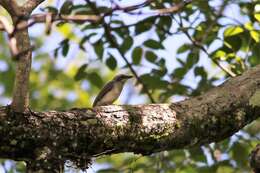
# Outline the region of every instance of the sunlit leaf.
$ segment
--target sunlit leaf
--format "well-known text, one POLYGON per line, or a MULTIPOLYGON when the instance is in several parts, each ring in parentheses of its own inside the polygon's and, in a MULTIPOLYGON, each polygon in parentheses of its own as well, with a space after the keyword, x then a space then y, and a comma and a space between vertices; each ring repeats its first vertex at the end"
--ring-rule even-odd
POLYGON ((244 31, 242 27, 237 26, 234 26, 227 28, 224 33, 224 35, 225 37, 232 36, 236 35, 244 31))
POLYGON ((254 39, 256 43, 259 43, 260 39, 260 32, 254 31, 250 31, 250 34, 253 39, 254 39))
POLYGON ((255 20, 256 18, 259 23, 260 21, 260 14, 254 14, 255 20))

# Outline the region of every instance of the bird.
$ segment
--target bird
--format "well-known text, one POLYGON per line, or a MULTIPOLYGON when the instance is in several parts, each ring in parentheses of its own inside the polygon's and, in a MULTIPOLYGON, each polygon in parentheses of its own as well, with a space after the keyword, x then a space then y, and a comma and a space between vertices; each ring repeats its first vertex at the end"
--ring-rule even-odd
POLYGON ((99 93, 96 97, 93 103, 93 107, 99 106, 103 106, 113 104, 113 103, 120 95, 124 85, 127 80, 133 77, 134 76, 122 74, 118 74, 120 75, 117 75, 103 87, 99 93))

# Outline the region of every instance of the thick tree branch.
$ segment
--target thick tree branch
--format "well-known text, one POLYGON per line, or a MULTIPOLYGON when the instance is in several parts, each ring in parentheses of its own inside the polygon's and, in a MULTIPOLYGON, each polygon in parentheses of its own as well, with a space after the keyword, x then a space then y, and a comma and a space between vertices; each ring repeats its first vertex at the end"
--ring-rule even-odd
POLYGON ((260 65, 239 76, 230 79, 222 85, 211 90, 200 96, 177 103, 167 104, 158 104, 127 106, 108 106, 98 107, 94 109, 72 109, 68 111, 55 111, 22 113, 15 113, 9 110, 5 107, 0 108, 0 141, 1 145, 0 150, 0 157, 24 160, 28 161, 33 160, 41 161, 50 159, 59 162, 66 160, 70 160, 75 161, 78 165, 83 167, 85 163, 89 161, 91 157, 109 153, 130 152, 145 154, 166 150, 183 148, 205 144, 220 141, 230 136, 260 116, 260 65), (45 154, 41 153, 46 150, 45 154))
POLYGON ((11 105, 14 111, 19 112, 23 112, 29 105, 29 80, 31 65, 31 56, 32 52, 30 48, 31 48, 30 41, 27 28, 25 30, 14 32, 14 37, 17 42, 18 53, 19 52, 25 52, 21 54, 20 55, 17 60, 16 68, 15 85, 14 83, 13 94, 12 103, 11 105))
POLYGON ((9 15, 16 16, 17 14, 21 15, 22 11, 19 10, 19 7, 16 1, 17 0, 0 0, 0 5, 2 5, 8 12, 9 13, 11 14, 9 15))
POLYGON ((35 8, 43 2, 46 0, 27 0, 25 4, 23 6, 23 10, 31 13, 35 8))

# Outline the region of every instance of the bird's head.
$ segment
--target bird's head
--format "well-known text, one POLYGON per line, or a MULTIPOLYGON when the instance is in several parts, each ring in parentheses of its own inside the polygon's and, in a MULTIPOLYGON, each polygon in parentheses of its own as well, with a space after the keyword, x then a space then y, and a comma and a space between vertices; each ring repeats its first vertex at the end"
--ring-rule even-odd
POLYGON ((124 82, 129 79, 133 77, 134 76, 129 75, 119 74, 120 75, 115 76, 113 80, 117 82, 124 82))

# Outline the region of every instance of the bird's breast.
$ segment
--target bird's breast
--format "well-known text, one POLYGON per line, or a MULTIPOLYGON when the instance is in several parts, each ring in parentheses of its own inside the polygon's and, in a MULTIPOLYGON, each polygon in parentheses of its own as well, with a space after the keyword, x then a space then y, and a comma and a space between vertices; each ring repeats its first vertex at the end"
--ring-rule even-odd
POLYGON ((118 85, 114 85, 112 89, 106 94, 105 95, 103 99, 102 98, 102 102, 108 103, 112 103, 113 102, 119 97, 123 87, 123 84, 116 84, 118 85))

